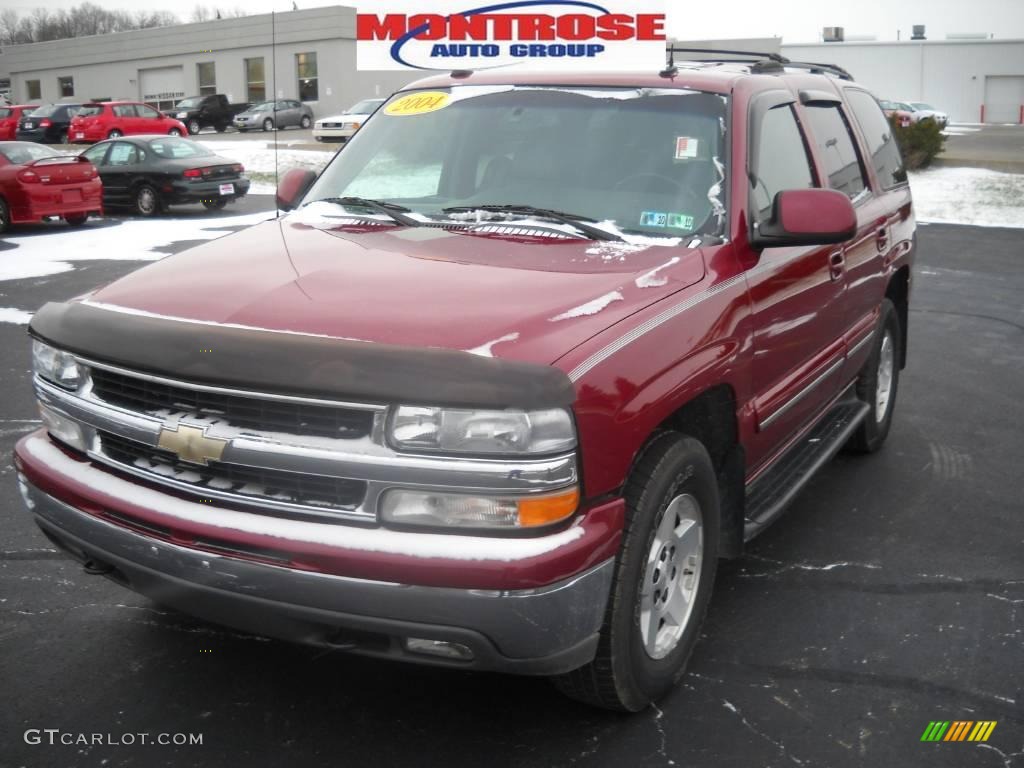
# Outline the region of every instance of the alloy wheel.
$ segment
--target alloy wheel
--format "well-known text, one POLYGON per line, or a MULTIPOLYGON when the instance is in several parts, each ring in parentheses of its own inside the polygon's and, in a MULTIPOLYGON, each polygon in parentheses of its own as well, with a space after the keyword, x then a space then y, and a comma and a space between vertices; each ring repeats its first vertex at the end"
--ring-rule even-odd
POLYGON ((875 417, 878 423, 883 422, 887 413, 892 391, 894 369, 895 365, 895 350, 891 333, 886 329, 879 351, 876 382, 875 417))

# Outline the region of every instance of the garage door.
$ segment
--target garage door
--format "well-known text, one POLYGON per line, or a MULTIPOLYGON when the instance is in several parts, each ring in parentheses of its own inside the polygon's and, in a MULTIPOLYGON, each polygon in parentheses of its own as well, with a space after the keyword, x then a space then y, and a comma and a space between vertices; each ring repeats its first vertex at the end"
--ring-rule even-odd
POLYGON ((175 102, 185 97, 183 66, 174 66, 139 70, 139 76, 138 80, 141 100, 154 106, 162 111, 171 109, 175 102))
POLYGON ((1021 123, 1021 110, 1024 105, 1024 76, 985 76, 985 110, 984 123, 1021 123))

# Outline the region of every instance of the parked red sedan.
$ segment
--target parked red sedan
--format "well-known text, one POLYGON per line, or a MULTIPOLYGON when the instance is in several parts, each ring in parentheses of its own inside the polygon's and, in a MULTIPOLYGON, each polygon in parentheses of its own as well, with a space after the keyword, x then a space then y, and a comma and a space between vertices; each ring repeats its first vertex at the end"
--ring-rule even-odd
POLYGON ((165 115, 148 104, 122 101, 83 104, 80 110, 71 122, 69 130, 69 140, 73 143, 91 143, 111 138, 116 138, 127 135, 160 134, 178 136, 189 135, 186 126, 178 120, 165 115))
POLYGON ((72 226, 84 224, 89 215, 102 215, 102 183, 95 167, 84 157, 69 155, 62 155, 55 150, 41 144, 26 142, 2 142, 0 146, 0 234, 12 224, 37 222, 49 217, 61 217, 72 226))
POLYGON ((9 106, 0 106, 0 140, 15 140, 17 128, 21 117, 37 109, 39 105, 11 105, 9 106))

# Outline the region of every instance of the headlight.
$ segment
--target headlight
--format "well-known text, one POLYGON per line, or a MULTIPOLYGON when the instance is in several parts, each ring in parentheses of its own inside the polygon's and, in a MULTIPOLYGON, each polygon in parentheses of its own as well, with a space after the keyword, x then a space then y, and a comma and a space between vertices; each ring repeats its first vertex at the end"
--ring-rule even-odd
POLYGON ((57 349, 40 341, 33 339, 32 346, 34 373, 45 379, 66 389, 73 390, 77 388, 81 382, 82 374, 80 367, 72 355, 57 349))
POLYGON ((579 501, 579 490, 575 486, 556 493, 522 497, 495 497, 400 489, 386 491, 381 504, 381 516, 384 521, 396 524, 438 528, 514 529, 535 528, 564 520, 576 511, 579 501))
POLYGON ((497 454, 516 455, 543 454, 572 449, 576 444, 575 429, 569 413, 563 409, 552 409, 533 411, 511 410, 471 410, 410 406, 400 406, 395 411, 390 424, 390 440, 398 449, 473 454, 497 454))

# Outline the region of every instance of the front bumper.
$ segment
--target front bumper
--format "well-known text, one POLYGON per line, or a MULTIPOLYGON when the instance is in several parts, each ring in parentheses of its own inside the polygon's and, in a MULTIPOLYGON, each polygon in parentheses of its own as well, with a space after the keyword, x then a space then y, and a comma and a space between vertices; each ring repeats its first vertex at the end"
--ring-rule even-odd
POLYGON ((352 137, 357 129, 313 127, 313 137, 320 139, 346 140, 352 137))
POLYGON ((158 602, 200 618, 256 634, 362 654, 421 663, 537 675, 560 674, 579 667, 593 659, 613 575, 614 559, 607 559, 574 576, 543 587, 518 590, 494 590, 420 586, 310 572, 202 551, 154 538, 75 507, 48 494, 19 472, 19 488, 40 529, 53 541, 79 560, 88 561, 114 580, 158 602), (408 650, 406 638, 419 638, 457 644, 472 653, 472 658, 447 658, 408 650))

